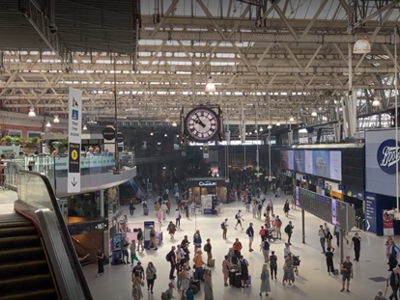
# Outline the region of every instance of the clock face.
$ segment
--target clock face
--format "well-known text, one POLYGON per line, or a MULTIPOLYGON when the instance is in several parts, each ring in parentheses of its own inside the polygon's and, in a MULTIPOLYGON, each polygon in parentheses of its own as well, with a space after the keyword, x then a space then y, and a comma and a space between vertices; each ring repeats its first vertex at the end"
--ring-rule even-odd
POLYGON ((185 120, 185 126, 186 134, 188 135, 190 140, 200 142, 207 142, 214 139, 220 131, 220 121, 218 115, 213 110, 206 107, 199 107, 195 108, 188 113, 185 120))

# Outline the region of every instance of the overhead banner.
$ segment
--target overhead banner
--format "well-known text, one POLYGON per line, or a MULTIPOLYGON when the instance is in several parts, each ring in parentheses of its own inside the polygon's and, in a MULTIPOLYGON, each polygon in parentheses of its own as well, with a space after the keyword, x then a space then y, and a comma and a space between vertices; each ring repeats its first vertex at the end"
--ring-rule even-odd
POLYGON ((81 189, 81 175, 80 171, 81 141, 82 117, 82 91, 70 87, 69 92, 69 113, 68 136, 68 147, 69 151, 68 162, 68 182, 67 193, 79 193, 81 189))

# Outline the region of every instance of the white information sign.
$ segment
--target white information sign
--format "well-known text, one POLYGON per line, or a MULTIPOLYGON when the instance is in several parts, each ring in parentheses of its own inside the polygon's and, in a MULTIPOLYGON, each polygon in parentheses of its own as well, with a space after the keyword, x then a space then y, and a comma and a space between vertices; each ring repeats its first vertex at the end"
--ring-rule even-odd
POLYGON ((68 187, 67 189, 68 193, 79 193, 81 189, 81 175, 80 171, 81 149, 81 140, 82 118, 82 91, 70 87, 69 92, 69 114, 68 137, 69 152, 68 159, 68 187))

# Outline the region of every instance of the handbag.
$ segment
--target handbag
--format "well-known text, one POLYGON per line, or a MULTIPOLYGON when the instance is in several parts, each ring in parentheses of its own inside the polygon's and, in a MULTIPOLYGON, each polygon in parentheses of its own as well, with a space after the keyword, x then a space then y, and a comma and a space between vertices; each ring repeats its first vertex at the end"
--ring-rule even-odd
POLYGON ((153 273, 153 276, 154 280, 157 279, 157 274, 155 273, 153 273))

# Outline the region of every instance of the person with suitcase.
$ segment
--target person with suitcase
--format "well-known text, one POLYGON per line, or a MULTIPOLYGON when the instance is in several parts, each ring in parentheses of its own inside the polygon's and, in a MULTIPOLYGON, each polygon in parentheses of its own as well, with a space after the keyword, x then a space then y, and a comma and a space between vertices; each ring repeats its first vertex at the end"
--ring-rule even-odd
POLYGON ((239 264, 240 262, 241 274, 242 286, 247 287, 251 286, 250 285, 250 278, 249 274, 248 269, 249 264, 247 260, 243 258, 242 254, 240 257, 239 264))

